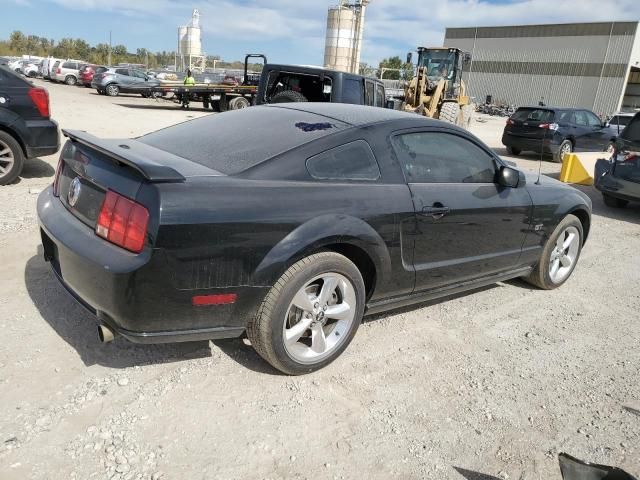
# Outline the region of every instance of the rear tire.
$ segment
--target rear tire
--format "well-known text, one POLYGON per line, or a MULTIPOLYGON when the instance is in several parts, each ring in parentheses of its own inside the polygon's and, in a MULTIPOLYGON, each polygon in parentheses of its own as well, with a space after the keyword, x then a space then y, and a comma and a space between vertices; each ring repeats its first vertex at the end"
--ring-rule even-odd
POLYGON ((603 194, 603 200, 606 206, 613 208, 624 208, 628 205, 629 201, 618 198, 605 194, 603 194))
POLYGON ((556 163, 562 163, 565 154, 569 154, 573 152, 573 143, 569 140, 564 140, 560 145, 557 152, 553 154, 553 161, 556 163))
POLYGON ((298 92, 291 90, 287 90, 278 93, 272 97, 269 102, 274 104, 281 103, 304 102, 308 102, 307 98, 302 94, 298 92))
POLYGON ((24 154, 20 145, 13 136, 6 132, 0 130, 0 185, 6 185, 11 183, 19 176, 22 171, 24 163, 24 154))
POLYGON ((523 279, 529 283, 545 290, 555 289, 567 281, 570 277, 579 259, 584 239, 583 228, 579 219, 575 216, 570 214, 561 221, 547 241, 537 264, 531 273, 523 279), (556 261, 558 266, 556 272, 557 278, 553 276, 553 265, 556 261), (573 241, 569 242, 569 235, 578 235, 573 237, 573 241))
POLYGON ((109 84, 105 89, 106 95, 111 96, 118 96, 119 92, 119 87, 115 84, 109 84))
POLYGON ((471 121, 476 108, 472 105, 466 105, 462 107, 462 117, 463 123, 462 127, 468 130, 470 129, 471 121))
POLYGON ((76 85, 77 81, 76 77, 72 76, 73 75, 69 75, 65 78, 64 83, 70 86, 72 86, 76 85))
POLYGON ((460 109, 460 104, 453 102, 447 102, 442 105, 439 117, 440 120, 456 125, 459 125, 460 109))
POLYGON ((508 154, 516 156, 520 155, 521 151, 522 150, 514 147, 507 147, 506 149, 508 154))
POLYGON ((243 97, 234 97, 229 103, 229 110, 236 110, 246 108, 250 106, 251 105, 249 100, 243 97))
POLYGON ((320 369, 332 362, 345 350, 353 338, 362 320, 365 302, 365 287, 360 271, 349 259, 334 252, 321 252, 307 257, 295 263, 284 273, 267 294, 255 317, 248 324, 247 335, 255 350, 275 368, 289 375, 300 375, 320 369))

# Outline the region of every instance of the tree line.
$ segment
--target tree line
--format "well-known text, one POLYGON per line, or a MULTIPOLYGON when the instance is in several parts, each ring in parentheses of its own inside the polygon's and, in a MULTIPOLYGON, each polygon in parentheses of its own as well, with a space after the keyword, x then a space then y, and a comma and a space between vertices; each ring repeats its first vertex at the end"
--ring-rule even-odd
MULTIPOLYGON (((51 56, 56 58, 81 60, 98 65, 107 65, 109 60, 109 45, 105 43, 99 43, 93 46, 81 38, 63 38, 58 41, 35 35, 26 35, 20 31, 13 31, 10 35, 8 40, 0 40, 0 56, 15 56, 28 55, 44 57, 51 56)), ((175 65, 175 51, 152 52, 144 48, 138 48, 135 53, 129 52, 125 45, 119 44, 111 47, 111 64, 115 65, 119 63, 134 63, 147 65, 147 68, 152 69, 168 65, 175 65)), ((213 66, 215 59, 217 68, 243 68, 243 61, 227 62, 221 61, 220 56, 207 56, 207 65, 213 66)), ((260 65, 251 65, 252 70, 260 70, 260 65)))

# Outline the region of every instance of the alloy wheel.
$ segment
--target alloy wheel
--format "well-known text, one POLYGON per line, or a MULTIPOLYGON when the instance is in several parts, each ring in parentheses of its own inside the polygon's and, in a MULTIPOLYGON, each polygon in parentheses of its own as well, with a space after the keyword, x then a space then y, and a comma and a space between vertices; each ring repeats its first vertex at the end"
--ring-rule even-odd
POLYGON ((3 177, 9 173, 12 169, 14 165, 15 161, 13 152, 9 146, 4 142, 0 139, 0 177, 3 177))
POLYGON ((288 309, 282 331, 285 349, 288 355, 297 362, 309 364, 321 361, 327 357, 340 346, 347 337, 355 318, 357 309, 355 288, 351 282, 343 275, 336 273, 327 273, 316 277, 307 283, 296 293, 288 309))
POLYGON ((576 227, 569 226, 557 238, 556 244, 551 253, 549 264, 549 274, 551 281, 557 284, 563 282, 571 273, 575 264, 580 248, 580 235, 576 227))
POLYGON ((566 154, 570 154, 572 151, 572 147, 571 143, 566 142, 562 147, 561 153, 561 157, 565 155, 566 154))

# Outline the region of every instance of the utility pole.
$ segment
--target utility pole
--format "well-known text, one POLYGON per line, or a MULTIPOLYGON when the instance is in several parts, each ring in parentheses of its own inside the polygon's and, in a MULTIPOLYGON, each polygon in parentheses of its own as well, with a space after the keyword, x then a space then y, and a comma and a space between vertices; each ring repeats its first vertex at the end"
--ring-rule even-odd
POLYGON ((109 34, 109 44, 108 61, 108 65, 110 66, 113 64, 111 63, 112 57, 111 58, 112 51, 112 32, 110 29, 109 34))

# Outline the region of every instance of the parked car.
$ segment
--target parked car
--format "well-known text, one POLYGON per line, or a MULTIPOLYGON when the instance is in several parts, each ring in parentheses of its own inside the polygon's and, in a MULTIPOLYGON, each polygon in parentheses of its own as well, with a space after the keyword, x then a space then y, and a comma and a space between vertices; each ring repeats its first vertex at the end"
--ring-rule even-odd
POLYGON ((23 64, 21 73, 29 78, 33 78, 37 77, 40 73, 41 68, 42 64, 42 60, 36 60, 38 61, 33 61, 23 64))
POLYGON ((624 129, 635 115, 634 113, 618 112, 611 117, 606 123, 611 132, 612 136, 616 137, 621 134, 624 129))
POLYGON ((538 153, 551 154, 554 162, 561 162, 564 155, 576 151, 603 151, 615 139, 606 123, 601 121, 599 117, 589 110, 569 108, 539 107, 520 107, 507 121, 502 138, 502 142, 507 148, 509 154, 518 155, 523 151, 529 150, 538 153))
POLYGON ((25 159, 57 153, 59 146, 59 141, 57 123, 50 118, 49 99, 46 89, 36 87, 16 73, 5 66, 0 66, 0 185, 5 185, 14 181, 21 173, 25 159))
POLYGON ((77 84, 79 77, 79 70, 83 62, 76 60, 65 60, 57 64, 51 74, 51 79, 58 82, 63 82, 68 85, 72 86, 77 84))
POLYGON ((596 188, 602 192, 604 201, 607 206, 617 208, 626 207, 630 201, 640 201, 640 113, 636 113, 616 140, 614 151, 609 159, 601 159, 596 162, 594 176, 596 188))
POLYGON ((321 68, 292 65, 266 64, 262 70, 256 104, 298 102, 327 102, 357 104, 382 107, 386 106, 385 90, 384 85, 379 79, 321 68))
POLYGON ((105 140, 80 131, 67 131, 55 184, 42 192, 37 204, 45 257, 62 284, 100 320, 99 334, 106 342, 118 334, 132 341, 146 343, 237 337, 246 332, 254 348, 274 367, 291 375, 318 369, 334 360, 350 343, 365 312, 371 314, 522 276, 543 290, 561 286, 572 273, 589 232, 591 203, 583 192, 545 176, 540 181, 505 164, 498 155, 471 134, 451 124, 387 109, 342 104, 296 103, 253 107, 192 120, 131 140, 105 140))
POLYGON ((43 78, 48 80, 51 79, 52 74, 55 70, 59 64, 59 62, 63 61, 62 59, 58 59, 53 57, 48 57, 43 60, 41 71, 41 74, 43 78), (55 63, 58 62, 58 64, 55 63))
POLYGON ((33 61, 34 60, 24 59, 18 59, 8 64, 8 68, 19 74, 23 74, 22 70, 24 65, 28 63, 33 61))
POLYGON ((97 73, 101 73, 107 71, 108 67, 101 66, 90 64, 84 65, 79 69, 79 79, 82 84, 87 88, 91 88, 91 83, 96 72, 97 73))
POLYGON ((116 96, 120 93, 137 93, 146 94, 147 87, 155 87, 160 85, 160 80, 150 77, 144 72, 135 68, 127 67, 112 67, 100 73, 95 74, 91 83, 91 87, 96 89, 99 94, 105 94, 111 96, 116 96))

